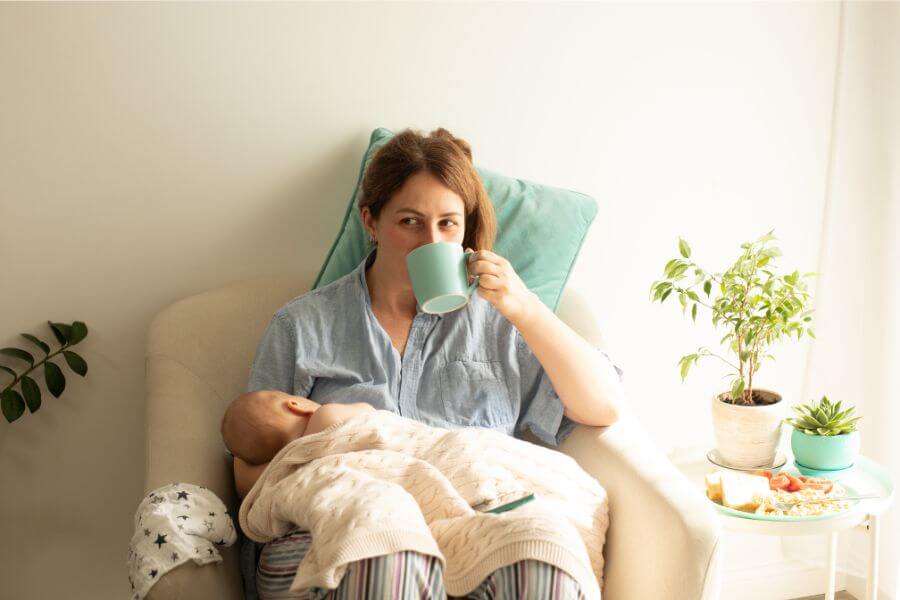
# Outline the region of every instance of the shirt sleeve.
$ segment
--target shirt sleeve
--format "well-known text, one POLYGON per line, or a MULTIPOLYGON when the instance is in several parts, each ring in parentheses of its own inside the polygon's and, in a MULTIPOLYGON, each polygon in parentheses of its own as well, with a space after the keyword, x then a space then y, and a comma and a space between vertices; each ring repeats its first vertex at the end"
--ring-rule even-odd
MULTIPOLYGON (((525 430, 530 430, 537 438, 551 446, 558 446, 573 430, 576 423, 564 415, 564 407, 543 367, 520 334, 516 331, 516 341, 521 387, 521 407, 519 419, 516 426, 516 435, 520 436, 525 430)), ((598 349, 615 371, 621 382, 623 378, 623 370, 613 363, 607 354, 598 349)))
POLYGON ((298 370, 298 355, 300 349, 297 343, 297 336, 295 326, 287 315, 279 311, 274 316, 264 333, 258 345, 251 369, 246 391, 269 390, 278 390, 289 394, 308 397, 314 382, 311 376, 298 370))

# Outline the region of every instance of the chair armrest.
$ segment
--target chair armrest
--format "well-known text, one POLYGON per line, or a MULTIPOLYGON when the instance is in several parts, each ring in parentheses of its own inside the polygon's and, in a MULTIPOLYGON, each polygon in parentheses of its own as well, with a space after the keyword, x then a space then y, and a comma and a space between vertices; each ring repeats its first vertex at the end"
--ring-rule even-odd
MULTIPOLYGON (((162 355, 150 355, 146 357, 147 389, 145 494, 168 483, 185 482, 207 487, 226 504, 237 528, 238 503, 231 476, 231 460, 225 454, 219 431, 219 414, 210 414, 210 407, 224 404, 217 392, 180 362, 162 355)), ((218 547, 224 562, 200 566, 190 561, 162 575, 145 597, 150 600, 244 600, 240 569, 239 542, 229 547, 218 547)))
POLYGON ((168 572, 156 582, 146 595, 144 600, 245 600, 238 571, 231 563, 237 564, 237 544, 228 548, 220 548, 225 559, 223 563, 200 565, 190 561, 168 572), (229 560, 229 555, 233 555, 233 560, 229 560))
POLYGON ((596 478, 607 492, 609 499, 610 525, 604 547, 604 600, 634 600, 648 598, 665 598, 669 600, 717 599, 720 582, 720 526, 715 510, 653 443, 630 411, 626 410, 616 423, 608 427, 578 426, 562 444, 561 450, 575 459, 584 470, 596 478))

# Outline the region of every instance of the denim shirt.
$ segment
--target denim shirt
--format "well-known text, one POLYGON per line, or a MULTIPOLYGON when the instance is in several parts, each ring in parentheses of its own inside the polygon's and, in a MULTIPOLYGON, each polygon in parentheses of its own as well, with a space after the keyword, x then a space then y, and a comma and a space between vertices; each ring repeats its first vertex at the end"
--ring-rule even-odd
MULTIPOLYGON (((363 402, 427 424, 444 428, 479 427, 494 429, 519 437, 528 429, 542 442, 556 447, 574 427, 542 366, 515 327, 476 292, 465 307, 442 315, 427 314, 418 306, 402 357, 373 313, 365 275, 375 256, 374 250, 354 271, 322 288, 310 291, 290 301, 275 313, 258 345, 246 391, 269 389, 306 397, 321 404, 363 402)), ((245 580, 257 563, 247 556, 245 580)))

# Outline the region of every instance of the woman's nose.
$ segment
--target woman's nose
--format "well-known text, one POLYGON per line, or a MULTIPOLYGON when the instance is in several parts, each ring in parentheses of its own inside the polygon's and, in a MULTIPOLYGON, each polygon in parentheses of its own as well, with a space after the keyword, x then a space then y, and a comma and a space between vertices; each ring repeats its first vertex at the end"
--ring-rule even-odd
POLYGON ((443 235, 436 223, 427 229, 426 237, 427 241, 426 243, 432 243, 436 242, 443 241, 443 235))

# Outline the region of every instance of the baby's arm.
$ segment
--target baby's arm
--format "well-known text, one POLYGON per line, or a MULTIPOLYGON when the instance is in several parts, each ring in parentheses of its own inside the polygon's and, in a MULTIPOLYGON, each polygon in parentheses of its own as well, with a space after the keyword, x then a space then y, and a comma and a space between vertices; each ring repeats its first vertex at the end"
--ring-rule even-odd
POLYGON ((235 485, 239 498, 243 499, 253 486, 259 477, 268 465, 268 462, 258 465, 252 465, 235 456, 233 465, 234 469, 234 473, 235 485))
POLYGON ((310 420, 304 433, 304 436, 320 432, 334 424, 342 422, 354 416, 364 412, 375 412, 375 409, 370 405, 366 403, 343 404, 337 403, 330 403, 322 406, 314 413, 310 420))

